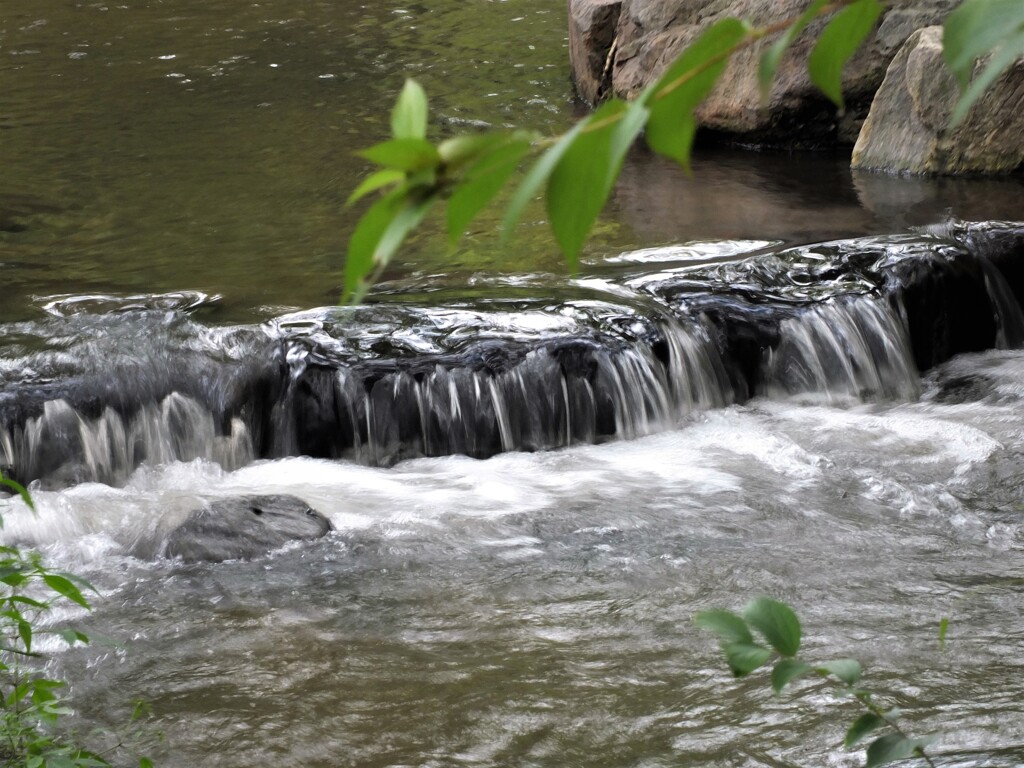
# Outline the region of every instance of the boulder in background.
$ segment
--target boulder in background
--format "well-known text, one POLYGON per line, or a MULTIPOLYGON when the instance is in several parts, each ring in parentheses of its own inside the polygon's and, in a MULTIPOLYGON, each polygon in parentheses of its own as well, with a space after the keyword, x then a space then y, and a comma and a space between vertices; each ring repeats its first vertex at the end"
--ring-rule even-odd
POLYGON ((853 152, 852 168, 914 174, 998 174, 1016 171, 1024 162, 1024 62, 1019 61, 999 78, 974 105, 962 123, 953 131, 948 130, 950 116, 960 96, 956 82, 943 61, 942 27, 932 26, 917 31, 907 41, 890 66, 884 81, 876 95, 853 152))

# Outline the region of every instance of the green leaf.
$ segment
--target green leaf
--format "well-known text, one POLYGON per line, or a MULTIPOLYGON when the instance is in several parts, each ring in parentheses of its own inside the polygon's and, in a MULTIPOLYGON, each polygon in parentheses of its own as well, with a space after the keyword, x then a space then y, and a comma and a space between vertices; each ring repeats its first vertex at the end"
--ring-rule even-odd
MULTIPOLYGON (((30 494, 26 488, 17 482, 0 474, 0 484, 8 487, 17 492, 31 511, 35 512, 36 510, 34 502, 30 494)), ((0 527, 2 527, 2 518, 0 518, 0 527)))
POLYGON ((89 644, 89 638, 83 633, 73 629, 65 628, 56 631, 56 634, 64 640, 70 647, 78 643, 85 644, 89 644))
POLYGON ((976 61, 1020 33, 1024 27, 1024 4, 1017 0, 966 0, 946 18, 943 33, 943 48, 944 58, 963 90, 967 89, 972 77, 976 61))
POLYGON ((528 172, 516 190, 507 206, 502 226, 502 241, 507 242, 516 224, 519 220, 525 208, 535 197, 543 184, 547 181, 558 162, 584 128, 585 121, 580 121, 571 129, 560 137, 553 146, 546 150, 528 172))
POLYGON ((139 768, 153 768, 153 763, 149 758, 143 757, 139 761, 139 768))
POLYGON ((45 609, 49 607, 49 604, 23 595, 12 595, 7 599, 13 603, 17 603, 27 605, 33 608, 41 609, 45 609))
POLYGON ((69 599, 85 608, 89 608, 89 603, 78 588, 68 579, 61 575, 50 573, 45 573, 43 577, 44 582, 52 589, 59 594, 69 599))
POLYGON ((349 206, 365 196, 384 187, 403 181, 407 177, 404 171, 392 169, 384 169, 375 172, 363 180, 352 193, 344 205, 349 206))
POLYGON ((831 674, 843 682, 850 686, 854 685, 860 680, 862 669, 860 663, 853 659, 841 659, 825 663, 815 668, 819 674, 826 675, 831 674))
POLYGON ((455 246, 472 221, 501 190, 518 167, 522 159, 531 148, 528 141, 515 141, 497 148, 478 160, 466 173, 466 178, 458 184, 448 200, 447 209, 447 226, 450 245, 455 246))
POLYGON ((812 667, 806 663, 793 659, 782 659, 774 666, 771 677, 773 690, 776 695, 780 694, 786 685, 809 672, 812 671, 812 667))
POLYGON ((636 101, 647 104, 651 110, 645 134, 646 142, 653 151, 675 160, 687 168, 696 131, 696 123, 693 113, 698 104, 706 98, 721 76, 736 45, 749 35, 751 28, 746 23, 734 18, 727 18, 711 26, 674 61, 660 79, 646 88, 636 101))
POLYGON ((801 628, 799 620, 791 608, 784 603, 768 598, 757 598, 749 603, 744 610, 743 615, 748 624, 760 632, 774 649, 783 656, 792 657, 798 652, 801 640, 801 628))
POLYGON ((20 586, 26 582, 28 578, 22 571, 20 567, 13 567, 8 569, 4 569, 0 576, 0 582, 12 587, 16 587, 20 586))
POLYGON ((715 634, 723 644, 734 643, 754 644, 753 637, 745 621, 734 613, 722 610, 702 611, 695 615, 694 621, 698 627, 715 634))
POLYGON ((871 32, 883 8, 877 0, 858 0, 838 13, 822 32, 808 60, 808 68, 812 82, 840 109, 845 108, 842 93, 842 73, 844 66, 871 32))
POLYGON ((407 172, 413 172, 437 166, 442 162, 436 147, 424 139, 418 138, 400 138, 379 143, 356 154, 384 167, 407 172))
POLYGON ((765 50, 760 59, 758 77, 762 102, 766 103, 770 95, 771 86, 780 61, 796 37, 820 14, 822 9, 831 0, 814 0, 804 13, 793 24, 789 26, 773 44, 765 50))
POLYGON ((948 617, 944 617, 940 620, 939 627, 939 633, 938 635, 940 650, 945 650, 946 639, 947 637, 949 625, 949 621, 948 617))
POLYGON ((614 99, 603 104, 585 123, 584 129, 570 145, 551 173, 547 188, 547 211, 557 241, 571 269, 575 270, 582 247, 609 196, 620 171, 626 153, 642 129, 650 111, 641 103, 630 104, 614 99))
POLYGON ((763 665, 772 657, 772 651, 760 645, 745 643, 730 643, 722 647, 728 664, 735 677, 744 677, 763 665))
POLYGON ((913 739, 909 739, 896 733, 883 736, 871 743, 867 749, 866 768, 872 768, 919 755, 929 745, 935 741, 935 736, 913 739))
POLYGON ((1014 36, 1004 42, 987 63, 983 71, 974 79, 958 101, 950 118, 950 125, 954 127, 960 124, 965 117, 973 104, 979 99, 998 77, 1024 53, 1024 28, 1014 36))
POLYGON ((349 240, 346 264, 344 298, 353 303, 358 303, 369 287, 364 281, 375 268, 381 268, 387 264, 408 235, 423 219, 436 198, 433 194, 422 194, 422 190, 402 187, 379 199, 361 218, 349 240))
POLYGON ((880 727, 887 725, 885 719, 871 712, 862 715, 855 720, 848 730, 844 740, 844 744, 847 749, 852 748, 868 735, 880 727))
POLYGON ((33 634, 32 625, 27 621, 21 620, 17 622, 18 633, 27 653, 31 653, 32 640, 33 634))
POLYGON ((396 139, 424 139, 426 134, 428 110, 427 99, 424 89, 415 80, 407 79, 392 111, 391 120, 392 135, 396 139))

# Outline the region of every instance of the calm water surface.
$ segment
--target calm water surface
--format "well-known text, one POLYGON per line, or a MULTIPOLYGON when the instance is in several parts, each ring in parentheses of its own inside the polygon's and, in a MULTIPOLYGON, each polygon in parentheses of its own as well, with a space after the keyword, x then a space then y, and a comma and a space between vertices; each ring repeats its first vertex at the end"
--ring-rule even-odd
MULTIPOLYGON (((146 699, 167 739, 151 755, 165 766, 853 766, 860 759, 837 748, 849 711, 816 688, 810 697, 771 699, 760 685, 730 682, 711 643, 691 626, 694 611, 768 593, 793 602, 805 618, 811 653, 858 656, 868 667, 868 683, 907 708, 914 731, 946 731, 937 751, 950 766, 1024 765, 1024 523, 1021 519, 1024 357, 1001 351, 950 363, 992 384, 979 402, 941 403, 929 378, 921 401, 830 407, 809 397, 707 411, 637 440, 475 461, 461 457, 414 460, 388 470, 300 458, 258 463, 229 473, 206 461, 142 468, 121 488, 92 484, 39 493, 40 517, 6 506, 7 536, 40 545, 58 564, 93 579, 102 592, 84 628, 111 641, 56 656, 84 724, 118 725, 135 699, 146 699), (154 539, 204 499, 233 493, 297 493, 330 517, 338 530, 324 540, 251 562, 192 567, 149 557, 154 539), (937 652, 938 620, 951 617, 949 650, 937 652)), ((17 344, 15 321, 35 321, 54 297, 194 290, 222 297, 201 311, 206 324, 245 323, 336 301, 345 237, 355 218, 342 204, 366 166, 352 154, 386 135, 390 105, 405 76, 420 78, 432 98, 432 130, 438 137, 482 123, 561 131, 573 118, 562 0, 434 0, 417 4, 198 0, 97 3, 5 0, 0 7, 0 335, 17 344)), ((693 179, 636 150, 587 254, 585 270, 600 274, 662 258, 642 249, 671 242, 712 241, 675 256, 698 261, 761 246, 903 230, 944 218, 1024 218, 1021 181, 916 181, 849 174, 844 157, 705 149, 696 160, 693 179)), ((489 213, 456 251, 430 228, 403 252, 382 290, 401 296, 445 296, 561 269, 561 259, 542 230, 538 206, 511 247, 498 246, 489 213)), ((66 332, 89 334, 87 321, 66 332)))

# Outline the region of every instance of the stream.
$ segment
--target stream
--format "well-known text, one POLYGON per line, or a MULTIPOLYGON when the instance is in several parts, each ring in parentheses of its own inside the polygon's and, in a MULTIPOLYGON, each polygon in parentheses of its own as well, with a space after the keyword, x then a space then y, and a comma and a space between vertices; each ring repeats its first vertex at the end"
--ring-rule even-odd
POLYGON ((499 244, 492 210, 455 250, 430 226, 404 250, 367 307, 337 307, 344 240, 357 215, 342 205, 366 165, 352 154, 384 136, 391 102, 407 75, 426 85, 437 137, 485 123, 562 131, 579 112, 569 85, 563 3, 546 0, 437 0, 423 4, 201 0, 39 1, 0 6, 0 282, 0 467, 31 484, 39 513, 2 498, 3 542, 39 548, 49 562, 94 583, 93 612, 58 611, 94 639, 83 649, 46 644, 53 673, 69 679, 77 726, 121 729, 140 698, 165 738, 145 749, 157 765, 427 767, 585 766, 846 767, 864 763, 840 744, 856 710, 816 682, 776 698, 764 678, 733 681, 713 640, 693 626, 694 613, 767 595, 790 602, 802 617, 808 658, 859 658, 868 688, 903 708, 908 731, 943 734, 931 752, 943 767, 1024 766, 1024 330, 1021 225, 961 223, 1024 220, 1022 180, 911 180, 850 173, 845 156, 701 148, 691 178, 636 148, 575 277, 567 276, 536 207, 509 246, 499 244), (163 556, 168 534, 202 503, 242 494, 292 493, 326 516, 335 530, 248 561, 186 563, 163 556))

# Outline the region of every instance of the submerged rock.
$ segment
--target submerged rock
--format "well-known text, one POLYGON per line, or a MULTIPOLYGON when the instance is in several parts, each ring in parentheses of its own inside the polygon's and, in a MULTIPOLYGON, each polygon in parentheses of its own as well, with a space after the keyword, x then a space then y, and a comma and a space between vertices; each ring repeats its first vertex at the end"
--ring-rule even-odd
POLYGON ((852 165, 854 169, 877 170, 893 173, 928 174, 995 174, 1012 172, 1024 164, 1024 113, 1020 108, 1024 95, 1024 62, 1019 62, 1000 77, 979 100, 956 130, 948 131, 950 117, 960 95, 959 87, 943 61, 942 27, 932 26, 917 31, 907 41, 889 67, 885 79, 876 95, 853 152, 852 165))
POLYGON ((299 498, 288 495, 250 495, 217 500, 192 513, 187 520, 171 532, 164 551, 167 557, 179 557, 188 562, 218 562, 231 559, 250 559, 263 555, 292 541, 319 539, 333 529, 330 521, 299 498))

